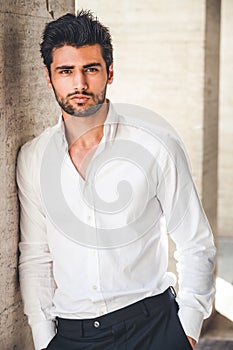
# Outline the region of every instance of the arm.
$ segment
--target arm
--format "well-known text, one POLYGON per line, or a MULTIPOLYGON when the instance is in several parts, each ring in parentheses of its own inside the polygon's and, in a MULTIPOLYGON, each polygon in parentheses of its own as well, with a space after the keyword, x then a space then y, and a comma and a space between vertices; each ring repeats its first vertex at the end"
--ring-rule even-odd
POLYGON ((198 340, 202 325, 203 319, 210 315, 215 291, 214 286, 214 264, 215 250, 212 233, 194 186, 186 158, 183 150, 179 143, 172 140, 168 140, 166 154, 163 155, 163 162, 162 169, 166 170, 161 178, 158 188, 158 196, 166 219, 168 231, 176 245, 175 257, 177 261, 177 269, 179 280, 179 289, 177 300, 179 307, 178 315, 185 332, 188 337, 190 342, 193 347, 198 340))
POLYGON ((52 261, 47 240, 45 217, 40 204, 39 195, 37 194, 33 185, 34 178, 28 162, 30 161, 21 150, 18 157, 17 170, 18 193, 20 201, 20 225, 21 237, 19 245, 20 254, 19 263, 19 269, 21 293, 24 305, 24 311, 28 318, 29 324, 32 329, 33 338, 36 350, 40 350, 46 347, 55 334, 55 323, 49 316, 47 312, 51 306, 55 287, 52 271, 52 261))

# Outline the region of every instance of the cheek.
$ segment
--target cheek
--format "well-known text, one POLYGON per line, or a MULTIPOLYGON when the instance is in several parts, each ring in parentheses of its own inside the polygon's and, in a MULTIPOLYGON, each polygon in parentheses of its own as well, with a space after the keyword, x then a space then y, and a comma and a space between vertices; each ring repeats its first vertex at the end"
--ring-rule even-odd
POLYGON ((98 77, 89 77, 87 80, 87 84, 90 86, 88 87, 96 90, 96 91, 100 90, 99 91, 104 89, 108 82, 108 78, 107 73, 105 74, 103 74, 97 78, 98 77))
POLYGON ((89 89, 96 90, 94 91, 98 94, 103 94, 105 91, 107 86, 108 80, 107 82, 107 78, 105 79, 103 79, 97 83, 93 84, 94 85, 89 85, 89 89))
POLYGON ((66 95, 73 91, 71 86, 68 85, 70 84, 66 84, 68 83, 63 81, 59 81, 54 84, 54 87, 56 91, 57 95, 64 96, 68 96, 66 95))

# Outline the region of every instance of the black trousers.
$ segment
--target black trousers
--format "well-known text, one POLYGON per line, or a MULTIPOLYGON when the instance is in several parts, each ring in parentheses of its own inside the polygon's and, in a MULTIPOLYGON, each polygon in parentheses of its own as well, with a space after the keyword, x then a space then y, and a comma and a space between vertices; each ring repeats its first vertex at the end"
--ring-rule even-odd
POLYGON ((177 314, 178 308, 173 291, 170 288, 162 294, 142 300, 126 307, 95 319, 75 320, 57 318, 58 324, 57 333, 47 347, 48 350, 190 350, 192 348, 183 330, 177 314))

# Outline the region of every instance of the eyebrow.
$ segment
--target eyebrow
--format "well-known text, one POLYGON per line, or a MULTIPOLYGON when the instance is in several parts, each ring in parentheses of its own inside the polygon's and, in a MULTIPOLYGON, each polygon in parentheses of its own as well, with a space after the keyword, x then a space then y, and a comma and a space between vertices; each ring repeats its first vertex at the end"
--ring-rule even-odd
MULTIPOLYGON (((57 71, 58 70, 66 70, 73 69, 76 67, 73 65, 60 65, 62 66, 58 66, 54 69, 57 71)), ((96 67, 97 66, 102 67, 102 64, 98 62, 92 62, 94 63, 90 63, 83 66, 84 69, 92 67, 96 67)))
POLYGON ((84 69, 89 68, 95 66, 103 67, 102 66, 102 64, 98 62, 94 62, 83 66, 83 68, 86 68, 84 69))
POLYGON ((75 66, 63 65, 62 66, 58 66, 54 69, 57 70, 65 70, 68 69, 66 70, 70 69, 74 69, 75 66))

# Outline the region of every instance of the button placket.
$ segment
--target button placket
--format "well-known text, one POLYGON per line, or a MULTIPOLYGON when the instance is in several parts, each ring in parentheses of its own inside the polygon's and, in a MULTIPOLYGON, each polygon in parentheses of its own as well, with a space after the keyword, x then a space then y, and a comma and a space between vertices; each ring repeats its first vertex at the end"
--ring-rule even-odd
MULTIPOLYGON (((88 274, 90 286, 93 296, 94 300, 96 298, 96 294, 99 290, 99 268, 98 251, 94 248, 90 248, 88 251, 88 274)), ((91 183, 90 178, 87 185, 86 183, 85 189, 87 197, 88 202, 89 200, 90 208, 89 207, 88 210, 86 218, 87 218, 87 223, 95 229, 95 216, 93 196, 91 183)))
MULTIPOLYGON (((100 268, 100 258, 101 254, 99 250, 97 248, 93 247, 92 249, 89 249, 89 260, 88 258, 89 266, 89 278, 90 286, 92 293, 93 300, 94 300, 98 299, 98 310, 99 308, 98 314, 100 315, 104 315, 107 311, 103 293, 102 293, 101 289, 100 268), (100 300, 101 297, 102 300, 100 300)), ((98 234, 98 230, 96 226, 97 216, 96 218, 95 203, 95 198, 94 193, 95 193, 92 189, 94 185, 94 183, 90 181, 90 177, 91 175, 89 172, 89 184, 86 189, 88 192, 88 198, 89 198, 92 205, 91 211, 92 219, 92 227, 95 228, 95 232, 96 236, 98 234)))
POLYGON ((94 226, 94 222, 93 217, 94 217, 93 212, 93 200, 92 195, 91 188, 89 180, 86 180, 85 185, 84 193, 84 197, 85 197, 87 202, 86 217, 86 221, 88 225, 93 226, 94 226))

